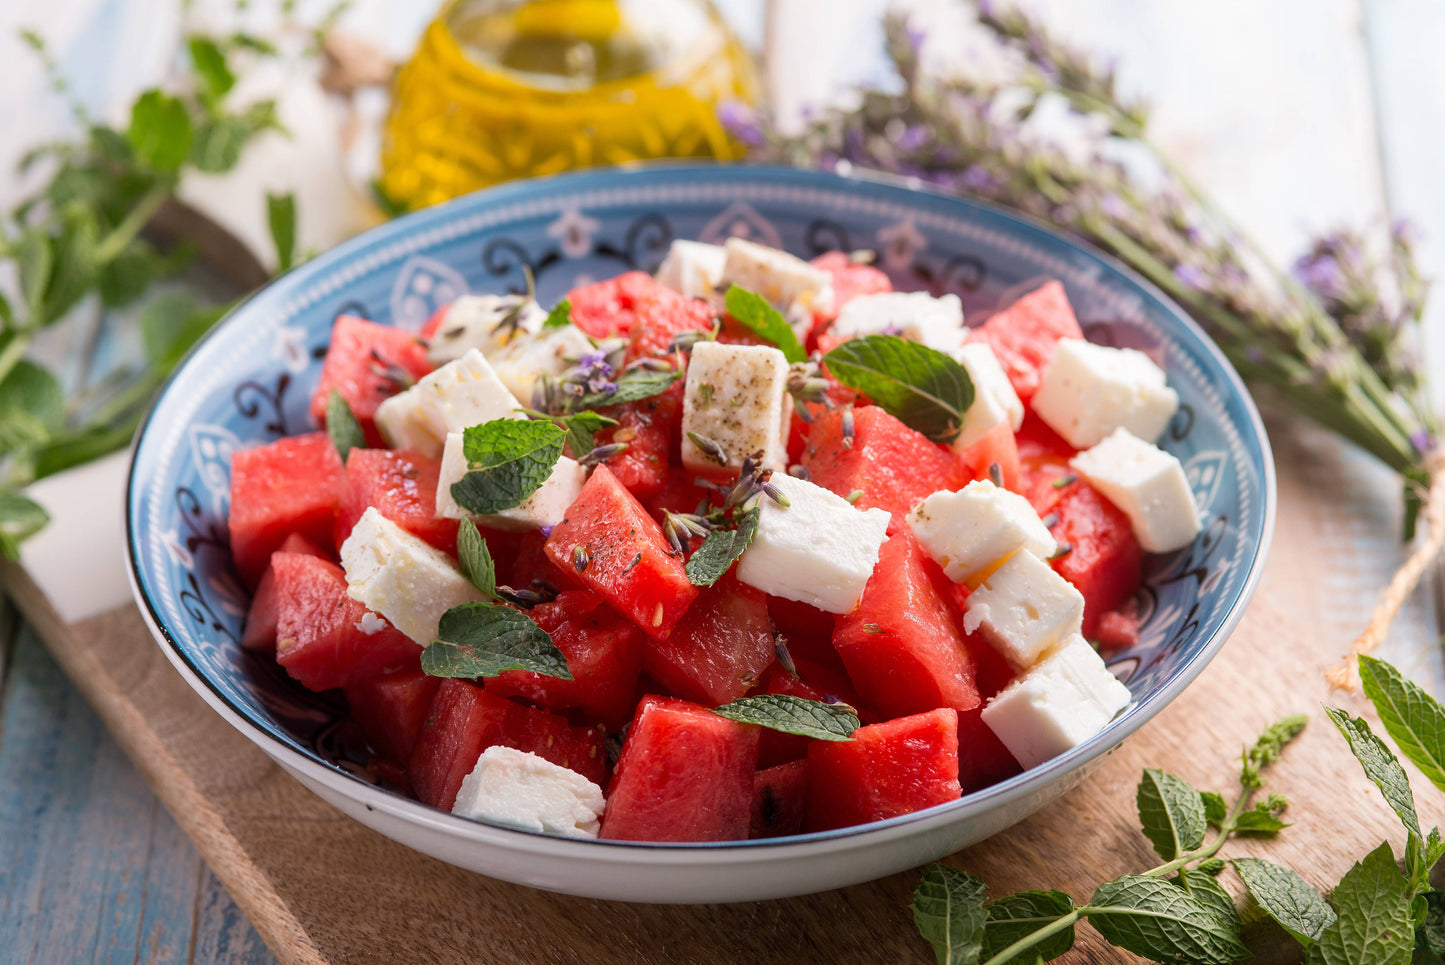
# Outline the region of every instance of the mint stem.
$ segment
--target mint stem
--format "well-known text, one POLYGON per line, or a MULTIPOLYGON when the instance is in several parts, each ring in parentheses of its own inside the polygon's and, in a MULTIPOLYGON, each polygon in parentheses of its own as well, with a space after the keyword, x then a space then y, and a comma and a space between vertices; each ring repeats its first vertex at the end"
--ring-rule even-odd
POLYGON ((1049 937, 1073 925, 1082 916, 1093 910, 1091 906, 1083 906, 1072 911, 1037 930, 1017 940, 985 961, 981 965, 1001 965, 1012 960, 1014 956, 1038 944, 1049 937))

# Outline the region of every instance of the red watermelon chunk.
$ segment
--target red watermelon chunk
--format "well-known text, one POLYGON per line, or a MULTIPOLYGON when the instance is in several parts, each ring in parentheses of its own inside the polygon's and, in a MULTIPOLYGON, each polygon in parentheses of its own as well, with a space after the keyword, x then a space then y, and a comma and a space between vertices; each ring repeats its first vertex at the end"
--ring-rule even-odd
MULTIPOLYGON (((279 613, 279 596, 276 589, 274 571, 269 564, 259 580, 249 609, 241 642, 243 648, 251 650, 273 650, 276 642, 279 613)), ((302 535, 292 533, 282 544, 278 552, 297 553, 323 558, 330 557, 302 535)))
POLYGON ((650 695, 641 700, 612 779, 599 837, 606 839, 687 842, 739 840, 746 837, 750 828, 759 727, 730 721, 688 701, 650 695))
POLYGON ((370 444, 380 446, 382 441, 374 423, 375 411, 385 399, 404 389, 431 370, 425 348, 415 335, 404 330, 351 316, 342 316, 335 322, 319 382, 313 394, 310 407, 313 418, 324 427, 326 406, 331 390, 338 390, 363 426, 370 444))
POLYGON ((637 299, 634 306, 635 317, 628 354, 628 360, 667 355, 674 339, 681 333, 691 331, 709 331, 713 328, 715 316, 712 307, 704 300, 687 297, 654 283, 655 287, 643 297, 637 299))
POLYGON ((1007 424, 999 424, 988 430, 962 451, 956 454, 957 465, 961 479, 960 487, 970 481, 982 479, 992 479, 992 466, 997 465, 1003 488, 1022 494, 1025 486, 1019 451, 1014 434, 1007 424))
POLYGON ((742 696, 758 684, 764 671, 775 659, 774 641, 766 594, 740 583, 730 572, 702 592, 667 639, 646 641, 643 651, 643 667, 663 688, 676 695, 713 708, 742 696))
MULTIPOLYGON (((778 664, 769 671, 763 692, 771 694, 785 694, 827 703, 842 702, 854 707, 865 722, 877 718, 859 706, 861 701, 840 668, 835 672, 830 668, 800 660, 794 660, 800 675, 795 676, 778 664)), ((805 757, 813 739, 764 728, 760 737, 758 762, 760 769, 805 757)))
POLYGON ((571 726, 565 718, 497 696, 468 681, 448 679, 440 685, 412 754, 408 773, 419 801, 449 811, 464 778, 473 770, 484 749, 500 745, 535 754, 579 773, 600 786, 606 784, 606 756, 601 732, 594 728, 571 726))
POLYGON ((1054 497, 1040 515, 1057 514, 1058 522, 1050 529, 1061 548, 1066 545, 1071 549, 1051 562, 1054 569, 1080 591, 1085 601, 1082 632, 1087 638, 1093 638, 1104 615, 1120 607, 1133 597, 1142 580, 1142 552, 1127 516, 1088 483, 1077 480, 1061 489, 1049 484, 1046 492, 1054 497))
POLYGON ((662 487, 657 493, 644 501, 645 506, 654 518, 661 524, 664 509, 677 513, 696 513, 702 505, 705 513, 707 505, 716 500, 721 501, 716 492, 699 484, 696 474, 677 466, 669 470, 662 487))
POLYGON ((435 500, 441 459, 433 459, 413 450, 351 449, 346 464, 347 493, 336 519, 334 543, 339 548, 368 507, 375 507, 383 516, 437 548, 455 555, 459 521, 437 517, 435 500))
POLYGON ((667 391, 643 400, 622 405, 609 413, 620 422, 617 427, 606 429, 599 433, 596 441, 599 446, 614 443, 626 444, 627 449, 604 463, 627 489, 640 500, 647 500, 660 493, 668 479, 670 450, 679 438, 684 384, 680 381, 667 391))
POLYGON ((276 553, 272 559, 278 602, 277 660, 292 677, 311 690, 320 691, 353 684, 417 661, 420 650, 416 644, 348 594, 344 571, 331 561, 300 553, 276 553))
POLYGON ((872 265, 853 262, 847 252, 831 251, 812 259, 810 264, 831 274, 834 297, 832 310, 826 313, 815 312, 810 341, 815 342, 808 348, 816 348, 825 353, 843 340, 827 341, 831 338, 824 332, 826 325, 833 321, 847 302, 860 295, 887 293, 893 290, 892 282, 886 274, 872 265))
POLYGON ((677 333, 690 330, 706 330, 712 327, 713 313, 704 301, 688 298, 659 284, 646 272, 632 271, 608 280, 574 289, 568 294, 572 321, 587 334, 596 339, 618 337, 630 339, 629 359, 664 353, 677 333))
POLYGON ((906 514, 920 501, 937 490, 954 490, 961 484, 958 469, 952 454, 877 406, 835 409, 817 416, 809 432, 802 463, 814 483, 844 497, 856 490, 863 492, 855 505, 860 509, 879 508, 891 513, 889 533, 907 528, 906 514), (851 417, 852 437, 844 432, 851 417))
POLYGON ((557 567, 578 569, 577 560, 586 559, 577 577, 621 613, 629 617, 653 639, 665 639, 700 591, 688 581, 682 560, 671 555, 659 525, 605 466, 599 466, 591 475, 561 523, 555 527, 546 544, 546 553, 557 567))
POLYGON ((405 766, 425 725, 433 701, 441 683, 440 678, 428 676, 417 667, 410 667, 399 671, 353 684, 344 688, 352 718, 375 752, 388 763, 405 766))
POLYGON ((583 721, 602 724, 610 731, 618 730, 631 718, 642 660, 642 634, 631 622, 609 610, 595 593, 588 591, 569 591, 561 594, 552 602, 534 607, 528 614, 547 632, 566 658, 573 681, 524 671, 510 671, 486 682, 487 691, 503 697, 519 697, 551 711, 576 710, 583 721))
POLYGON ((833 642, 861 696, 869 705, 890 716, 903 716, 944 706, 965 712, 979 706, 975 659, 965 643, 960 618, 940 584, 925 566, 926 556, 906 527, 888 540, 881 549, 879 560, 856 611, 838 617, 833 642))
POLYGON ((231 507, 228 521, 233 557, 237 570, 248 585, 255 587, 271 556, 292 533, 300 534, 315 545, 329 545, 335 518, 346 493, 345 474, 333 443, 325 433, 317 432, 277 440, 266 445, 233 453, 231 467, 231 507))
POLYGON ((815 741, 809 749, 806 830, 819 831, 878 821, 956 800, 961 794, 958 765, 958 714, 952 708, 940 709, 858 728, 849 742, 815 741))
POLYGON ((959 781, 964 794, 989 786, 1022 772, 1018 762, 981 718, 984 705, 1013 679, 1014 671, 1005 658, 984 641, 979 635, 969 635, 965 640, 976 660, 977 669, 976 678, 981 704, 972 710, 958 712, 959 763, 959 781))
POLYGON ((749 837, 754 838, 768 838, 801 833, 807 806, 807 761, 800 759, 758 771, 754 776, 754 792, 751 823, 749 837))
POLYGON ((1027 405, 1037 390, 1045 367, 1059 340, 1066 338, 1082 338, 1083 334, 1061 282, 1050 281, 992 316, 974 334, 988 341, 1020 399, 1027 405))

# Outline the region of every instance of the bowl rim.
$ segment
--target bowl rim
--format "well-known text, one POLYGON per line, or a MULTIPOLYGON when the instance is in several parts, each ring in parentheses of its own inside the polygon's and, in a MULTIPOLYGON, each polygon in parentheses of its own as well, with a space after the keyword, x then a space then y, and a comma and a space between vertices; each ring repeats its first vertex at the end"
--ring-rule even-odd
POLYGON ((185 355, 160 387, 131 441, 126 479, 124 512, 127 578, 144 621, 171 664, 214 711, 284 768, 377 812, 442 833, 518 852, 550 851, 557 857, 587 857, 631 866, 642 855, 650 862, 688 863, 703 851, 749 863, 763 849, 786 858, 828 843, 867 847, 930 828, 961 823, 1035 794, 1114 750, 1178 697, 1214 658, 1237 627, 1259 585, 1272 542, 1276 518, 1277 481, 1271 444, 1254 400, 1222 350, 1174 300, 1117 258, 1028 214, 986 201, 946 194, 914 179, 865 169, 843 173, 743 162, 653 161, 576 170, 495 185, 402 216, 370 228, 281 275, 242 298, 185 355), (456 211, 483 203, 497 203, 553 185, 596 178, 637 178, 658 170, 710 178, 738 171, 779 179, 844 187, 851 182, 863 182, 959 208, 979 210, 1072 250, 1124 278, 1189 333, 1218 368, 1246 417, 1237 428, 1255 442, 1261 473, 1259 540, 1242 583, 1213 636, 1151 696, 1128 707, 1098 734, 1069 751, 1010 778, 942 804, 868 824, 774 838, 711 842, 658 842, 576 838, 463 818, 368 782, 339 767, 325 765, 283 743, 217 689, 171 636, 144 587, 134 512, 138 456, 155 415, 195 355, 261 295, 321 271, 388 236, 405 236, 423 225, 447 221, 456 211))

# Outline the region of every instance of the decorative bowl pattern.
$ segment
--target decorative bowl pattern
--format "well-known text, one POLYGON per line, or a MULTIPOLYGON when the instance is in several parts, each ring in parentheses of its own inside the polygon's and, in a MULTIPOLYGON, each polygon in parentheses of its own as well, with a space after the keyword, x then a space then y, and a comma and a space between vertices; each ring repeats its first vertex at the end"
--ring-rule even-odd
POLYGON ((1274 478, 1268 443, 1250 398, 1221 354, 1179 309, 1123 267, 1038 225, 991 207, 907 188, 897 182, 752 166, 650 165, 515 183, 456 200, 379 227, 288 273, 235 310, 197 346, 163 391, 137 438, 127 497, 128 560, 137 599, 167 657, 212 706, 284 767, 341 809, 396 839, 460 866, 539 887, 598 897, 659 901, 745 900, 837 887, 916 865, 997 832, 1063 792, 1184 688, 1222 646, 1258 581, 1273 523, 1274 478), (1045 278, 1062 279, 1090 340, 1143 349, 1163 365, 1182 402, 1161 443, 1184 462, 1206 523, 1193 546, 1147 560, 1140 644, 1113 656, 1110 667, 1129 685, 1135 700, 1103 733, 1073 751, 999 785, 935 808, 863 827, 756 842, 690 845, 579 841, 479 824, 436 811, 368 783, 335 699, 303 690, 268 657, 244 652, 238 644, 248 599, 230 564, 226 520, 231 452, 312 428, 307 406, 334 319, 345 312, 416 330, 436 307, 467 291, 522 291, 524 265, 532 270, 544 306, 577 284, 658 263, 674 237, 714 241, 741 235, 809 257, 830 249, 874 248, 898 288, 957 292, 973 324, 1015 290, 1045 278))

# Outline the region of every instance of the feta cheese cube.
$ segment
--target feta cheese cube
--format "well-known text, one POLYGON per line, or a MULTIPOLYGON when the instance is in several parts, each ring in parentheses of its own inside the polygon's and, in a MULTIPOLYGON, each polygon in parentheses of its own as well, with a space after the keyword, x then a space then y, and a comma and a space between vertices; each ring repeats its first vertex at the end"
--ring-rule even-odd
POLYGON ((474 768, 463 780, 452 809, 453 813, 470 819, 494 822, 523 829, 586 838, 597 838, 605 803, 602 789, 579 773, 551 762, 537 755, 494 744, 482 752, 474 768))
POLYGON ((493 529, 519 531, 554 526, 564 518, 567 510, 580 493, 588 471, 576 461, 565 456, 559 459, 551 474, 541 487, 515 507, 492 515, 473 515, 460 506, 453 497, 451 487, 467 473, 468 467, 463 449, 463 433, 450 433, 446 438, 440 468, 435 502, 437 517, 459 519, 470 518, 493 529))
POLYGON ((982 709, 981 718, 1024 768, 1031 768, 1069 750, 1098 733, 1131 701, 1130 690, 1109 671, 1100 657, 1081 635, 1073 635, 1055 652, 1009 684, 982 709))
POLYGON ((791 504, 787 508, 765 495, 760 500, 761 515, 753 541, 737 563, 736 576, 742 582, 772 595, 806 603, 831 613, 847 613, 856 608, 877 562, 891 516, 881 509, 860 510, 827 489, 783 473, 775 473, 770 480, 791 504))
POLYGON ((814 312, 831 312, 834 299, 831 274, 789 253, 738 238, 729 238, 725 243, 725 259, 722 277, 723 288, 735 284, 761 296, 787 315, 797 312, 810 315, 814 312))
POLYGON ((856 296, 843 305, 831 329, 832 335, 854 337, 873 334, 895 334, 950 354, 958 350, 965 336, 964 316, 961 302, 957 295, 951 294, 936 298, 925 292, 890 292, 856 296))
POLYGON ((727 257, 726 250, 721 246, 686 240, 674 240, 656 274, 656 280, 661 284, 688 297, 699 298, 711 301, 717 298, 717 290, 722 281, 727 257))
POLYGON ((1179 405, 1176 393, 1166 385, 1164 372, 1140 351, 1095 345, 1079 339, 1061 340, 1044 371, 1031 405, 1037 415, 1075 448, 1087 448, 1100 442, 1117 428, 1125 428, 1138 437, 1151 441, 1159 437, 1179 405))
POLYGON ((960 347, 953 354, 968 373, 975 392, 974 400, 966 412, 961 430, 952 445, 953 450, 960 453, 996 426, 1007 423, 1015 433, 1021 427, 1024 415, 1024 407, 991 347, 986 342, 971 342, 960 347))
POLYGON ((1198 508, 1185 472, 1177 458, 1121 428, 1096 445, 1074 457, 1070 464, 1082 477, 1129 517, 1133 531, 1141 547, 1148 552, 1168 552, 1188 545, 1201 530, 1198 508))
POLYGON ((559 376, 573 366, 577 359, 594 351, 593 344, 583 332, 574 325, 569 325, 516 339, 499 355, 490 359, 498 378, 516 398, 530 405, 537 380, 542 375, 559 376))
POLYGON ((501 418, 523 418, 518 401, 506 387, 481 352, 471 348, 459 358, 428 374, 407 390, 384 401, 376 412, 375 421, 384 439, 394 448, 414 448, 431 457, 440 455, 447 434, 501 418))
POLYGON ((938 491, 927 497, 908 514, 908 522, 915 537, 925 551, 940 565, 950 580, 972 584, 1019 550, 1027 550, 1041 558, 1051 556, 1056 548, 1056 542, 1027 499, 1020 495, 998 487, 987 479, 970 483, 958 492, 938 491))
POLYGON ((1084 601, 1080 592, 1034 553, 1025 550, 1016 553, 984 579, 965 601, 964 628, 969 634, 982 629, 986 638, 1015 669, 1028 669, 1072 634, 1077 634, 1081 629, 1084 601))
POLYGON ((474 347, 489 359, 496 356, 518 339, 538 332, 547 315, 535 301, 523 301, 518 295, 462 295, 447 308, 442 323, 428 345, 428 358, 433 366, 441 366, 460 357, 474 347), (516 312, 516 324, 503 326, 499 324, 512 312, 516 312))
POLYGON ((483 600, 483 596, 452 563, 448 555, 398 526, 373 507, 368 507, 340 548, 340 555, 348 586, 348 595, 390 621, 393 626, 423 647, 436 638, 440 617, 454 606, 483 600))
POLYGON ((787 391, 788 364, 782 352, 770 346, 729 345, 703 341, 694 347, 687 370, 682 423, 681 455, 684 465, 693 472, 717 474, 722 468, 737 469, 745 457, 761 450, 763 467, 785 469, 792 407, 787 391), (720 459, 702 449, 689 437, 689 432, 720 445, 723 455, 720 459))

